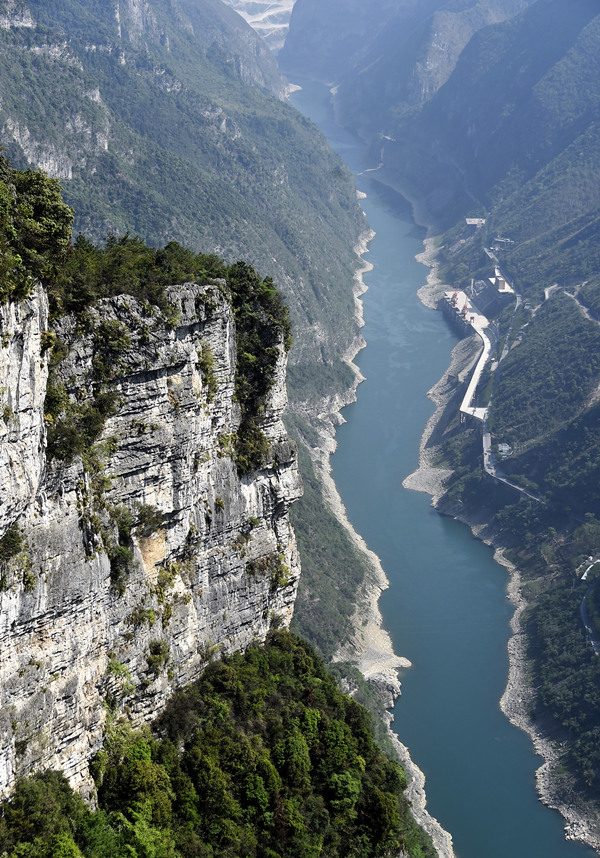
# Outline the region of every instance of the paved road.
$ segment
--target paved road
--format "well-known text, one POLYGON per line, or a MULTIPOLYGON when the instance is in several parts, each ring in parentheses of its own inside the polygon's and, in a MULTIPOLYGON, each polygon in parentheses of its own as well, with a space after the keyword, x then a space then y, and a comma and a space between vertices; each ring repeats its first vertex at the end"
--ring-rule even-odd
MULTIPOLYGON (((491 353, 492 345, 490 338, 494 341, 494 347, 497 347, 497 334, 490 326, 489 337, 485 331, 489 324, 487 319, 478 313, 472 326, 484 343, 484 348, 472 376, 460 409, 462 413, 475 417, 483 422, 483 462, 486 473, 492 477, 537 502, 543 502, 542 498, 513 482, 498 468, 492 448, 491 434, 488 427, 488 418, 492 403, 493 394, 500 375, 502 362, 510 350, 510 342, 515 316, 522 302, 522 296, 514 290, 516 300, 513 314, 506 337, 502 353, 498 359, 498 363, 494 375, 493 389, 487 408, 476 408, 471 405, 482 373, 491 353)), ((511 285, 505 275, 498 266, 498 271, 507 283, 511 285)), ((497 260, 492 253, 488 252, 491 258, 497 260)))
POLYGON ((543 499, 534 494, 523 487, 513 482, 498 468, 492 448, 491 439, 491 435, 487 427, 487 417, 484 423, 483 442, 483 449, 484 469, 490 476, 499 481, 523 494, 533 500, 543 503, 543 499))
POLYGON ((598 319, 591 315, 590 310, 583 304, 582 304, 577 295, 569 292, 565 292, 566 295, 574 300, 577 305, 586 319, 596 324, 600 324, 598 319))
POLYGON ((477 408, 471 405, 484 368, 488 361, 491 351, 491 342, 484 330, 488 323, 486 318, 478 314, 472 324, 473 328, 483 341, 483 350, 471 378, 466 392, 460 407, 460 411, 483 421, 487 418, 488 408, 477 408), (485 319, 485 325, 479 320, 485 319))

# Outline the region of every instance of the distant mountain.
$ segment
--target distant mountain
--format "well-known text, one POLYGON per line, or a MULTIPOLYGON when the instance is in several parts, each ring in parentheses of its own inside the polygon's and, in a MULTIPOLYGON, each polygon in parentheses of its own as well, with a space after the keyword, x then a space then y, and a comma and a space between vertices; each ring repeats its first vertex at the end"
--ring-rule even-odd
POLYGON ((267 47, 239 15, 218 0, 26 0, 0 1, 0 131, 6 154, 17 168, 38 165, 63 182, 65 200, 75 209, 75 229, 98 241, 109 232, 136 234, 156 247, 173 238, 196 250, 215 252, 232 262, 241 257, 257 265, 263 276, 272 276, 288 296, 296 326, 297 345, 291 362, 306 394, 346 383, 349 371, 338 357, 355 335, 351 281, 352 247, 363 225, 352 178, 315 127, 282 100, 285 84, 267 47))
POLYGON ((469 213, 486 214, 495 230, 514 239, 510 258, 523 288, 542 287, 548 277, 578 278, 596 272, 600 258, 598 230, 589 225, 599 222, 600 176, 599 162, 600 44, 598 4, 592 0, 539 0, 535 3, 509 0, 406 2, 398 5, 381 0, 375 22, 366 23, 362 42, 355 32, 355 12, 361 14, 353 0, 339 0, 318 9, 312 0, 297 0, 281 62, 286 71, 310 74, 310 49, 336 42, 346 47, 342 53, 324 52, 312 64, 316 73, 338 83, 335 100, 338 120, 359 132, 367 142, 380 177, 418 201, 423 217, 443 231, 469 213), (314 15, 312 42, 302 20, 310 14, 314 15))
POLYGON ((539 0, 519 16, 503 24, 481 30, 470 41, 448 82, 414 119, 398 123, 390 132, 397 140, 382 143, 385 172, 411 184, 411 190, 425 198, 432 217, 446 227, 471 209, 487 213, 494 230, 513 239, 510 261, 524 289, 542 288, 549 278, 577 278, 598 270, 600 259, 600 234, 590 225, 597 223, 600 211, 600 10, 594 0, 539 0))
POLYGON ((366 4, 351 0, 334 0, 326 5, 313 0, 297 0, 292 16, 289 35, 279 57, 280 65, 289 76, 296 73, 330 82, 337 85, 336 105, 340 121, 367 135, 384 130, 394 119, 430 98, 449 77, 464 47, 475 32, 485 26, 502 21, 524 9, 533 0, 405 0, 398 2, 379 0, 366 4))
MULTIPOLYGON (((357 57, 376 37, 393 17, 399 5, 395 0, 371 0, 369 4, 355 0, 330 0, 326 4, 316 0, 296 0, 290 20, 290 26, 285 44, 278 57, 279 64, 286 74, 298 74, 331 83, 339 83, 342 78, 357 62, 357 57)), ((418 7, 418 0, 406 0, 401 7, 408 6, 409 11, 418 7)), ((426 6, 432 0, 424 0, 426 6)))
POLYGON ((225 0, 226 3, 236 10, 257 33, 261 36, 272 51, 276 52, 280 50, 284 43, 288 30, 290 17, 295 0, 225 0))

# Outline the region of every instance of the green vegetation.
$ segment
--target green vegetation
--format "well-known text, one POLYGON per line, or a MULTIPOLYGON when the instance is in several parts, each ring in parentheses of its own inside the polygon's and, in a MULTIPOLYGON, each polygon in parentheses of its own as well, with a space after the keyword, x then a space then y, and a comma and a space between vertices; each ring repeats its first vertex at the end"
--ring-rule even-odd
POLYGON ((600 659, 594 654, 581 618, 581 606, 585 597, 595 634, 600 635, 598 587, 598 567, 592 566, 587 581, 580 580, 584 570, 591 566, 589 556, 597 558, 600 550, 600 520, 590 513, 585 516, 585 522, 574 527, 570 533, 560 532, 551 522, 560 527, 564 520, 563 516, 523 508, 518 518, 522 531, 516 543, 512 556, 527 573, 527 589, 530 603, 525 618, 534 683, 538 691, 533 718, 552 723, 560 730, 563 763, 570 774, 570 788, 574 785, 587 796, 597 800, 599 787, 600 763, 597 738, 600 727, 600 659))
POLYGON ((75 456, 81 456, 85 458, 89 467, 91 467, 90 459, 94 442, 99 438, 107 418, 118 411, 119 396, 113 391, 98 390, 91 402, 74 403, 67 393, 63 384, 56 381, 56 376, 51 376, 48 383, 45 405, 45 417, 48 429, 47 436, 47 456, 70 464, 75 456))
POLYGON ((138 529, 141 536, 148 537, 162 526, 163 518, 161 511, 155 507, 149 504, 143 504, 138 507, 135 521, 135 525, 138 529))
POLYGON ((242 417, 235 444, 235 457, 239 473, 243 474, 262 466, 268 451, 268 443, 259 425, 264 412, 267 398, 275 379, 275 371, 279 356, 279 347, 282 340, 286 351, 291 347, 291 324, 288 311, 271 279, 261 280, 251 266, 244 262, 239 262, 228 269, 226 281, 231 293, 236 326, 237 360, 236 366, 235 395, 241 407, 242 417))
POLYGON ((198 365, 202 378, 203 384, 206 388, 206 397, 208 402, 212 402, 217 391, 217 382, 214 373, 214 356, 209 345, 203 344, 199 350, 198 359, 199 357, 198 365))
MULTIPOLYGON (((396 856, 401 850, 414 858, 424 858, 436 854, 425 835, 416 827, 402 793, 405 782, 403 769, 383 756, 374 743, 369 716, 359 704, 340 693, 331 675, 310 647, 287 632, 271 632, 267 644, 210 664, 198 682, 176 693, 156 723, 154 734, 133 731, 127 724, 110 716, 103 749, 96 755, 91 767, 98 786, 99 809, 92 813, 70 789, 61 774, 49 771, 18 782, 14 795, 0 808, 0 850, 8 856, 114 858, 137 855, 158 858, 232 857, 283 858, 396 856)), ((115 664, 113 675, 122 675, 119 664, 115 664)))
POLYGON ((169 648, 167 643, 162 640, 152 640, 149 645, 149 654, 147 658, 148 669, 156 675, 157 675, 162 671, 169 661, 169 648))
MULTIPOLYGON (((208 283, 225 276, 226 269, 222 260, 214 254, 193 253, 174 241, 159 249, 149 247, 142 240, 127 233, 120 237, 109 235, 103 247, 96 246, 80 234, 70 248, 63 263, 48 283, 52 314, 55 319, 64 313, 82 314, 101 299, 123 294, 131 295, 141 302, 158 308, 167 316, 171 309, 165 295, 165 286, 188 282, 208 283)), ((128 343, 108 331, 97 333, 98 342, 112 352, 119 352, 126 349, 128 343)), ((115 326, 115 322, 106 323, 115 326)))
POLYGON ((562 579, 549 589, 537 600, 527 627, 530 634, 531 649, 536 665, 536 678, 539 683, 539 715, 548 713, 569 737, 569 761, 571 770, 597 795, 600 775, 600 749, 598 745, 598 732, 600 728, 600 661, 587 641, 580 615, 580 604, 586 590, 585 583, 574 588, 569 581, 562 579))
MULTIPOLYGON (((330 660, 339 648, 341 642, 347 640, 352 627, 351 620, 355 610, 357 592, 367 572, 366 561, 358 555, 347 534, 323 500, 321 485, 314 472, 313 465, 302 443, 298 449, 300 467, 303 476, 304 494, 290 511, 302 559, 302 574, 300 578, 292 629, 315 645, 323 657, 330 660)), ((302 432, 308 431, 304 424, 302 432)))
POLYGON ((37 578, 32 569, 32 561, 29 546, 17 524, 13 523, 5 532, 0 541, 0 592, 6 591, 10 584, 10 572, 12 572, 16 581, 18 576, 23 584, 25 592, 31 592, 35 587, 37 578))
POLYGON ((511 351, 503 363, 501 376, 494 396, 494 431, 498 438, 510 444, 528 444, 571 422, 585 406, 600 376, 600 325, 586 320, 575 302, 565 294, 557 293, 542 305, 528 323, 521 343, 511 351))
POLYGON ((11 559, 20 553, 23 548, 23 537, 18 526, 13 524, 6 531, 0 540, 0 560, 5 562, 11 559))
POLYGON ((4 157, 0 155, 0 302, 11 298, 18 300, 28 296, 35 280, 48 277, 54 269, 65 257, 69 246, 73 213, 62 200, 59 183, 41 172, 32 170, 22 171, 13 169, 4 157))
MULTIPOLYGON (((151 0, 149 16, 157 21, 140 35, 124 15, 119 38, 116 21, 101 3, 83 5, 75 0, 33 0, 28 7, 37 22, 36 28, 15 28, 0 31, 2 57, 0 118, 26 127, 31 138, 27 154, 58 165, 66 200, 76 213, 75 230, 97 244, 108 234, 121 235, 127 231, 156 248, 174 239, 195 250, 215 247, 228 264, 244 258, 278 283, 286 295, 296 327, 305 341, 297 361, 327 366, 336 386, 344 385, 344 366, 335 357, 350 344, 354 334, 352 283, 353 246, 364 223, 356 198, 353 179, 339 158, 331 152, 315 126, 263 86, 280 91, 284 86, 267 51, 260 57, 260 41, 253 42, 244 24, 213 3, 184 2, 176 17, 161 3, 151 0), (315 343, 309 329, 317 323, 327 331, 327 339, 315 343)), ((21 146, 11 137, 5 141, 7 154, 20 169, 29 164, 21 146)))

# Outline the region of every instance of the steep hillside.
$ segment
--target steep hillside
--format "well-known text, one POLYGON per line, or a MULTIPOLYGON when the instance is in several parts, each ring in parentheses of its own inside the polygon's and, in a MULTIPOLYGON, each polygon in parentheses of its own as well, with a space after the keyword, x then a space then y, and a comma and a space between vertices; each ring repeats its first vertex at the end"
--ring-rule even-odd
POLYGON ((447 223, 479 204, 485 211, 497 211, 503 225, 509 216, 525 230, 527 239, 542 227, 546 229, 560 211, 563 201, 568 204, 561 223, 572 214, 581 214, 595 194, 583 194, 580 204, 574 180, 585 170, 585 157, 593 162, 598 104, 598 9, 591 0, 578 0, 567 7, 561 0, 543 0, 509 22, 479 31, 468 45, 449 81, 415 118, 388 130, 399 139, 385 143, 384 160, 387 168, 402 175, 410 172, 401 165, 407 155, 415 172, 413 186, 431 193, 431 213, 447 223), (549 205, 548 186, 554 182, 573 189, 566 199, 557 194, 549 205), (581 163, 574 159, 570 147, 580 153, 581 163))
POLYGON ((339 357, 355 336, 351 276, 354 244, 363 224, 350 176, 314 127, 279 98, 284 87, 267 47, 237 14, 216 0, 145 0, 141 3, 60 2, 5 2, 0 37, 0 126, 7 153, 15 165, 37 164, 62 180, 66 199, 76 212, 75 230, 95 240, 127 231, 158 247, 173 238, 197 250, 216 252, 229 261, 244 257, 276 280, 286 292, 298 333, 292 364, 303 395, 325 393, 331 384, 344 385, 349 376, 339 357))
MULTIPOLYGON (((331 0, 327 5, 314 0, 297 0, 292 11, 289 31, 283 48, 278 56, 279 64, 286 74, 295 73, 333 84, 338 83, 355 62, 355 57, 364 45, 368 46, 389 21, 398 5, 392 0, 376 0, 368 5, 357 0, 331 0)), ((418 5, 414 0, 402 4, 412 11, 418 5)))
POLYGON ((369 139, 380 133, 391 134, 394 123, 402 116, 430 98, 450 76, 464 47, 475 32, 489 24, 502 21, 524 9, 532 0, 405 0, 401 4, 381 0, 368 5, 342 0, 324 5, 308 0, 298 0, 294 8, 289 35, 279 58, 281 67, 291 76, 295 73, 336 83, 336 106, 339 120, 369 139))

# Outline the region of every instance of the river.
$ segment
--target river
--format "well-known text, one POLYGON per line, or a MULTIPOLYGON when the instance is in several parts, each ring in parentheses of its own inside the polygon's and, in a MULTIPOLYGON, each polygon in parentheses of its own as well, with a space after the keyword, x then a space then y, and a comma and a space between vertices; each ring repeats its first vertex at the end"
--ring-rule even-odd
POLYGON ((422 248, 423 233, 414 224, 407 202, 376 181, 377 172, 362 164, 360 143, 333 123, 326 87, 297 80, 304 88, 292 96, 292 103, 323 130, 332 146, 356 174, 358 188, 368 195, 361 203, 375 234, 367 258, 374 268, 364 276, 369 291, 363 296, 366 347, 355 360, 366 379, 358 389, 357 402, 344 409, 345 424, 338 430, 338 448, 332 459, 333 475, 352 524, 380 558, 391 585, 379 603, 396 651, 414 664, 401 675, 403 691, 394 708, 394 728, 415 762, 425 772, 428 811, 451 833, 457 858, 591 858, 597 854, 590 848, 564 839, 562 817, 537 801, 534 773, 542 761, 533 751, 529 737, 511 725, 498 708, 508 672, 507 645, 513 608, 507 598, 507 572, 494 562, 491 550, 473 537, 468 528, 433 511, 428 496, 402 488, 402 480, 417 467, 420 436, 434 408, 426 393, 445 371, 456 339, 440 314, 423 306, 415 294, 426 278, 426 269, 414 260, 422 248))

